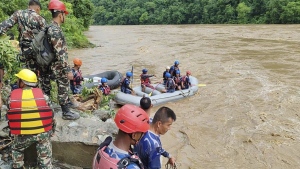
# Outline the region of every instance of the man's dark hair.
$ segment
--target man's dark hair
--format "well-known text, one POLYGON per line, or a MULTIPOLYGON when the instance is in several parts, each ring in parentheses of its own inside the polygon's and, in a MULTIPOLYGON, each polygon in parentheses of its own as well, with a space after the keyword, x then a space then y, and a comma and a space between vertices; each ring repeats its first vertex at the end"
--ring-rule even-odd
POLYGON ((155 114, 153 119, 152 124, 154 124, 159 121, 161 121, 163 123, 167 122, 169 119, 170 118, 174 120, 175 122, 176 120, 176 116, 173 110, 167 107, 163 107, 159 108, 155 114))
POLYGON ((39 0, 29 0, 29 4, 27 5, 32 6, 37 5, 41 8, 39 9, 42 9, 41 2, 40 4, 39 0))
POLYGON ((61 11, 51 10, 52 18, 56 18, 60 13, 63 13, 61 11))
POLYGON ((144 110, 146 110, 150 108, 151 106, 151 99, 148 97, 143 97, 142 99, 141 97, 140 103, 140 107, 144 110))

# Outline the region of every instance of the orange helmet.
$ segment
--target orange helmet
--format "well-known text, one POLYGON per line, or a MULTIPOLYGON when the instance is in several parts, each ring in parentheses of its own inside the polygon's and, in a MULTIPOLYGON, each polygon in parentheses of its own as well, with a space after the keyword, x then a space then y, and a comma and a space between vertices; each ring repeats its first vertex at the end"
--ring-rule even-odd
POLYGON ((77 58, 73 59, 73 61, 74 65, 79 66, 83 65, 82 64, 82 61, 78 58, 77 58))
POLYGON ((191 71, 188 70, 186 73, 187 75, 191 75, 191 71))
POLYGON ((126 104, 120 108, 116 114, 114 121, 119 129, 126 133, 145 132, 149 129, 149 118, 145 111, 139 107, 138 107, 134 105, 126 104))
POLYGON ((48 6, 48 9, 51 10, 56 10, 64 12, 67 16, 68 12, 68 10, 67 12, 66 7, 64 3, 58 0, 51 0, 48 6))

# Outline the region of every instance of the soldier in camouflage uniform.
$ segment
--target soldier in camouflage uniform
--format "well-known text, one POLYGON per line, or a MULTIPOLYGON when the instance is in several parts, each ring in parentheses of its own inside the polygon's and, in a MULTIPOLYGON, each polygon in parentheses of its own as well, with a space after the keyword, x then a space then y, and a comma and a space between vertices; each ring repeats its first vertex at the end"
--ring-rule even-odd
POLYGON ((52 158, 52 146, 50 137, 55 129, 55 123, 53 118, 54 114, 48 103, 48 97, 44 95, 42 90, 38 88, 34 88, 37 86, 37 78, 36 74, 32 71, 28 69, 22 69, 19 73, 15 75, 19 78, 18 83, 19 88, 12 91, 9 97, 8 102, 8 106, 7 117, 11 135, 15 138, 11 146, 12 152, 12 156, 13 162, 12 167, 16 169, 23 169, 24 161, 24 150, 33 144, 36 144, 37 153, 38 157, 37 158, 38 164, 40 169, 51 169, 53 168, 51 160, 52 158))
POLYGON ((68 13, 66 7, 64 3, 58 0, 51 0, 47 8, 51 11, 53 20, 49 27, 47 35, 50 40, 54 50, 55 55, 55 59, 53 61, 50 65, 51 73, 55 78, 58 88, 58 100, 63 112, 62 117, 65 120, 75 120, 81 117, 78 114, 71 112, 67 104, 69 100, 69 95, 68 95, 70 83, 69 85, 69 80, 73 80, 73 75, 70 67, 68 63, 68 57, 66 41, 61 28, 60 24, 64 23, 65 17, 68 13))
MULTIPOLYGON (((19 59, 23 63, 24 67, 29 69, 37 73, 40 71, 46 71, 48 68, 43 68, 38 66, 34 58, 36 54, 35 54, 30 46, 30 42, 33 37, 33 30, 40 31, 46 27, 46 22, 43 17, 39 15, 41 9, 41 5, 39 0, 29 0, 29 4, 28 9, 24 10, 19 10, 14 13, 10 18, 4 21, 0 25, 0 35, 6 33, 10 29, 16 24, 18 24, 19 37, 18 38, 20 47, 22 52, 19 59)), ((44 92, 48 95, 50 95, 50 80, 49 75, 43 74, 44 78, 40 78, 40 82, 44 92)))

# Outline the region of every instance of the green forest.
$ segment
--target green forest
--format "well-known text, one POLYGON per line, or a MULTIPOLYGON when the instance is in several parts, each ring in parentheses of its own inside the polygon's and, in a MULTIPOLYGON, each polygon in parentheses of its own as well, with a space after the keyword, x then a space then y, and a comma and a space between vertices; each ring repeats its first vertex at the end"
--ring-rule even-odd
MULTIPOLYGON (((87 31, 90 25, 139 25, 162 24, 296 24, 300 23, 300 0, 62 0, 66 3, 67 8, 70 13, 67 17, 65 24, 61 25, 66 36, 69 47, 74 47, 79 48, 92 46, 82 32, 87 31)), ((28 4, 28 0, 0 0, 0 21, 4 21, 17 10, 27 8, 28 4)), ((51 23, 51 15, 47 8, 49 0, 40 0, 42 4, 42 11, 41 15, 46 18, 47 22, 51 23)), ((17 36, 16 27, 11 31, 17 36)))
POLYGON ((293 24, 300 23, 300 0, 91 0, 95 6, 95 13, 93 16, 94 24, 99 25, 131 25, 154 24, 293 24))

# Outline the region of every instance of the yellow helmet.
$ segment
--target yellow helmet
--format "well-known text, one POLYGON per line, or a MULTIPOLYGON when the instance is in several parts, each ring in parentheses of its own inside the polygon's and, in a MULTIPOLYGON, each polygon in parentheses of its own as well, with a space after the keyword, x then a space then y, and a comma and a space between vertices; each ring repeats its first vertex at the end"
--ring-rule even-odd
POLYGON ((32 71, 28 69, 23 69, 17 74, 14 75, 16 76, 20 79, 27 85, 32 86, 36 86, 37 81, 38 83, 36 74, 32 71))

